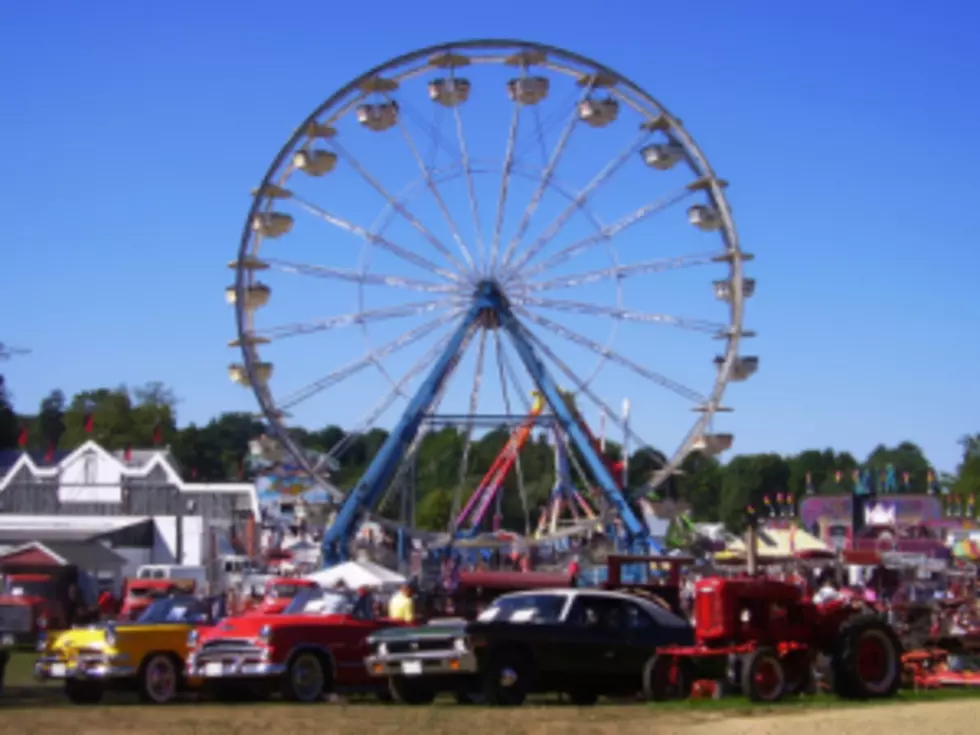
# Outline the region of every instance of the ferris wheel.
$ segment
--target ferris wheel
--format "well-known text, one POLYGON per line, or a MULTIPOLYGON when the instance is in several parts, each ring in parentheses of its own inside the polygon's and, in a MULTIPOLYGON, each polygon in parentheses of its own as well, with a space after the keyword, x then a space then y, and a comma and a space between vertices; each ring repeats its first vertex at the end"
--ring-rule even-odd
POLYGON ((713 429, 728 382, 745 380, 758 369, 758 357, 739 355, 745 301, 756 289, 742 268, 751 257, 740 249, 725 188, 679 119, 627 78, 576 53, 524 41, 478 39, 418 50, 380 64, 337 91, 302 122, 279 152, 253 195, 226 298, 235 308, 241 360, 228 368, 232 380, 252 389, 278 441, 313 476, 323 472, 290 432, 293 425, 335 423, 350 430, 328 454, 338 460, 357 434, 376 426, 391 409, 402 413, 358 487, 360 512, 373 504, 403 454, 420 441, 426 417, 454 402, 465 426, 464 466, 475 432, 473 419, 489 402, 499 415, 514 415, 533 389, 541 392, 602 487, 610 483, 559 396, 573 394, 580 411, 592 410, 618 424, 632 447, 659 446, 669 460, 648 479, 653 488, 664 482, 691 451, 719 454, 732 446, 733 434, 713 429), (619 420, 614 406, 629 395, 633 420, 619 420), (658 437, 644 439, 644 414, 658 437), (492 383, 497 398, 485 398, 492 383))

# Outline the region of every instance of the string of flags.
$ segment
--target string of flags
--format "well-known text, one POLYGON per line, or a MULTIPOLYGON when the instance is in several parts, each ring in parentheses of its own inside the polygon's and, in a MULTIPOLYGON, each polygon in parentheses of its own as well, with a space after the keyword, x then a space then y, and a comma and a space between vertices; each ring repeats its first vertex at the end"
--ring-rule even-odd
MULTIPOLYGON (((55 459, 61 434, 46 438, 45 451, 43 457, 46 464, 52 463, 55 459)), ((30 450, 31 434, 29 425, 25 422, 21 422, 19 428, 17 447, 25 452, 30 450)), ((81 426, 84 434, 88 437, 96 431, 96 417, 94 411, 86 410, 82 418, 81 426)), ((152 447, 160 447, 164 442, 164 422, 158 419, 154 424, 151 437, 152 447)), ((128 443, 123 447, 125 461, 131 461, 133 449, 132 443, 128 443)))
MULTIPOLYGON (((874 469, 867 467, 850 470, 850 487, 855 495, 863 496, 913 491, 913 477, 909 471, 898 472, 892 463, 882 468, 874 469)), ((926 489, 929 494, 945 494, 946 490, 940 485, 933 470, 928 470, 926 477, 926 489)), ((805 494, 810 495, 817 493, 812 472, 807 471, 805 475, 805 494)), ((839 469, 833 472, 833 484, 842 488, 844 484, 844 472, 839 469)))

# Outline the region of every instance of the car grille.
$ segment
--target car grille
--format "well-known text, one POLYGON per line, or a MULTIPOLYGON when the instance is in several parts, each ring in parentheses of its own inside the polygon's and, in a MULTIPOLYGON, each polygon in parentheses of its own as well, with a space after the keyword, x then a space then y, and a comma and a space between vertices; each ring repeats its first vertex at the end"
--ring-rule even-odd
POLYGON ((208 653, 212 652, 219 653, 223 651, 238 650, 246 648, 255 648, 255 642, 249 639, 233 638, 221 638, 214 640, 208 641, 203 644, 201 648, 201 653, 208 653))
POLYGON ((408 654, 420 652, 426 652, 452 650, 454 646, 453 639, 418 639, 402 641, 386 642, 387 651, 392 654, 408 654))
POLYGON ((25 605, 0 605, 0 632, 7 633, 29 633, 33 629, 32 612, 29 606, 25 605))

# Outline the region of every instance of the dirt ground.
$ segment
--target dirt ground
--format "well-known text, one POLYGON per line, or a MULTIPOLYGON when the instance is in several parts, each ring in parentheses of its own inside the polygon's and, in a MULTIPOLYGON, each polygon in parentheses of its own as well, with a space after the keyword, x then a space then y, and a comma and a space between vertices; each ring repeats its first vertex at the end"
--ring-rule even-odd
POLYGON ((493 710, 450 705, 419 708, 404 708, 392 706, 324 705, 309 707, 285 706, 221 706, 195 704, 156 708, 127 705, 95 707, 42 707, 0 703, 0 733, 19 733, 23 735, 111 734, 146 735, 161 733, 272 733, 283 734, 301 731, 391 733, 418 732, 434 735, 445 733, 539 735, 564 733, 642 735, 764 735, 792 730, 795 735, 840 735, 870 732, 914 732, 920 735, 964 735, 976 733, 976 700, 833 709, 805 709, 748 716, 722 711, 666 711, 644 706, 603 706, 585 709, 562 706, 534 706, 511 710, 493 710))

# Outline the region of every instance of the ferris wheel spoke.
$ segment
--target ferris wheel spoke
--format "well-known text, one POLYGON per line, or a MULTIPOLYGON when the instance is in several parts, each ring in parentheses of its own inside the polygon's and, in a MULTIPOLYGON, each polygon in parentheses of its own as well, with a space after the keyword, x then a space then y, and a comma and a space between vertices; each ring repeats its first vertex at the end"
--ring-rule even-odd
POLYGON ((319 379, 287 396, 279 405, 279 410, 286 411, 344 380, 349 378, 362 370, 424 338, 459 315, 463 310, 458 309, 454 311, 425 323, 372 351, 363 357, 349 363, 330 374, 319 379))
POLYGON ((487 330, 481 330, 481 334, 476 359, 473 382, 469 399, 469 420, 466 426, 462 456, 459 469, 459 479, 456 491, 454 495, 451 518, 457 518, 462 502, 462 491, 468 474, 472 435, 475 424, 475 419, 479 405, 479 400, 484 368, 487 334, 487 330))
MULTIPOLYGON (((476 194, 469 148, 465 133, 459 105, 453 105, 453 113, 460 155, 464 173, 471 214, 475 231, 475 237, 480 260, 480 272, 486 271, 488 264, 486 248, 483 237, 478 200, 476 194)), ((455 83, 454 69, 449 79, 455 83)))
POLYGON ((442 284, 414 279, 401 276, 376 274, 344 269, 340 269, 324 266, 304 264, 278 259, 265 259, 268 265, 282 272, 328 279, 340 280, 365 285, 371 285, 398 288, 421 292, 444 293, 455 293, 459 291, 459 286, 452 284, 442 284))
MULTIPOLYGON (((501 259, 501 268, 506 269, 509 262, 530 224, 532 218, 538 208, 559 163, 566 149, 572 133, 580 119, 578 112, 579 103, 588 98, 592 91, 594 84, 594 80, 586 85, 577 103, 568 118, 550 157, 543 153, 546 164, 537 187, 524 211, 516 232, 510 241, 501 259)), ((535 106, 536 127, 543 151, 545 146, 538 108, 535 106)))
POLYGON ((572 243, 537 265, 521 272, 521 270, 531 258, 526 258, 512 269, 511 273, 522 272, 522 277, 526 279, 563 263, 575 256, 602 242, 610 240, 624 231, 643 221, 654 214, 661 212, 685 200, 697 190, 695 186, 689 184, 667 196, 646 204, 611 224, 604 227, 598 232, 572 243))
POLYGON ((722 253, 716 252, 688 255, 671 258, 651 260, 563 276, 544 281, 534 281, 522 283, 518 288, 519 293, 539 292, 574 287, 611 279, 623 280, 632 277, 698 266, 712 263, 720 257, 722 253))
POLYGON ((600 188, 637 152, 642 144, 650 135, 650 131, 642 130, 626 148, 606 165, 572 200, 566 208, 555 218, 542 235, 537 238, 510 266, 505 273, 513 273, 518 271, 550 243, 579 208, 600 188))
MULTIPOLYGON (((506 357, 503 352, 503 342, 500 337, 499 330, 494 330, 494 343, 498 374, 505 413, 509 417, 513 415, 509 395, 507 373, 505 366, 506 357)), ((522 466, 520 452, 516 452, 515 467, 519 496, 521 504, 525 529, 524 530, 525 535, 530 534, 530 515, 522 466)), ((525 414, 530 411, 530 404, 522 393, 519 384, 514 384, 526 408, 525 414)))
MULTIPOLYGON (((403 118, 399 115, 397 124, 416 164, 443 217, 449 226, 454 240, 460 252, 468 267, 468 272, 472 273, 476 268, 472 255, 462 238, 459 229, 442 196, 434 180, 430 169, 423 159, 410 132, 404 122, 403 118)), ((409 106, 405 103, 405 107, 409 106)))
POLYGON ((540 129, 540 135, 521 139, 516 143, 515 159, 519 160, 536 144, 540 145, 540 140, 545 134, 558 126, 565 118, 565 109, 579 98, 580 92, 572 88, 559 104, 552 106, 540 121, 540 125, 536 131, 540 129))
POLYGON ((395 307, 349 313, 310 322, 274 326, 256 330, 256 336, 272 340, 327 331, 348 326, 359 325, 391 319, 411 317, 429 313, 445 308, 451 308, 459 302, 453 298, 413 303, 395 307))
POLYGON ((575 301, 529 297, 515 297, 511 302, 517 305, 537 307, 593 316, 608 317, 623 321, 663 324, 696 331, 704 332, 717 336, 727 334, 728 325, 710 321, 657 313, 650 313, 575 301))
POLYGON ((522 104, 516 99, 513 104, 513 110, 509 130, 499 192, 493 236, 488 267, 491 271, 495 269, 497 264, 497 256, 499 250, 511 172, 514 162, 514 150, 518 131, 522 104))
POLYGON ((661 387, 671 391, 696 405, 701 405, 708 401, 706 397, 689 387, 647 368, 611 349, 559 323, 517 307, 518 311, 528 320, 556 335, 565 339, 629 370, 641 377, 661 387))
POLYGON ((623 431, 624 435, 637 442, 642 446, 649 446, 648 442, 634 432, 628 423, 619 418, 614 410, 591 390, 587 383, 580 378, 549 346, 535 334, 525 327, 521 327, 524 334, 540 353, 547 357, 572 384, 578 392, 590 399, 600 411, 605 412, 616 426, 623 431))
POLYGON ((460 281, 461 277, 458 273, 442 268, 426 258, 410 251, 371 231, 346 219, 329 212, 321 207, 293 194, 292 198, 301 208, 325 221, 365 240, 370 244, 392 253, 405 261, 434 274, 453 281, 460 281))
POLYGON ((411 366, 369 413, 356 427, 353 431, 347 434, 328 451, 328 455, 338 460, 355 440, 366 431, 373 427, 379 418, 397 401, 398 397, 404 395, 404 388, 430 365, 435 358, 441 353, 452 338, 453 333, 449 332, 441 338, 421 357, 411 366))
POLYGON ((337 153, 353 169, 377 192, 386 199, 388 205, 419 232, 426 241, 430 243, 440 254, 460 272, 465 272, 465 268, 429 229, 416 217, 374 177, 366 170, 356 158, 337 142, 333 140, 332 144, 337 153))

